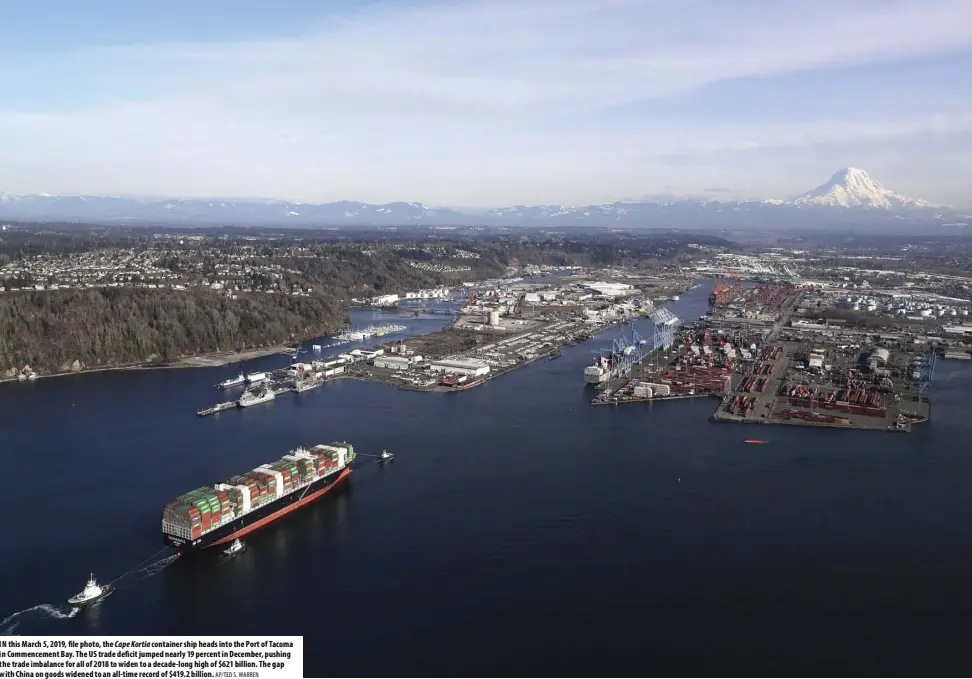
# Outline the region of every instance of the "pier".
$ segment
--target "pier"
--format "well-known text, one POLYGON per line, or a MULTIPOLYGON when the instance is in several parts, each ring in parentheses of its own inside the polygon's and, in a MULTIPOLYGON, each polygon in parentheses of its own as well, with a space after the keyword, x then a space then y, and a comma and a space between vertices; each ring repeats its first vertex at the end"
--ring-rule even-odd
POLYGON ((197 416, 209 416, 227 410, 235 408, 238 406, 238 401, 230 401, 217 404, 209 408, 197 411, 197 416))

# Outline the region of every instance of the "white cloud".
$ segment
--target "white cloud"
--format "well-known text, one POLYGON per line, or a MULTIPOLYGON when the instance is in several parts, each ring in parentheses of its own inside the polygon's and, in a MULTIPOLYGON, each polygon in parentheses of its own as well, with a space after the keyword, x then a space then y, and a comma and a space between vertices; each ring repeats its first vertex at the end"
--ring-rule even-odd
MULTIPOLYGON (((537 199, 567 203, 644 192, 655 179, 662 185, 673 158, 687 161, 719 153, 824 144, 845 144, 955 133, 969 128, 968 111, 949 111, 929 119, 897 120, 886 112, 863 111, 859 120, 755 125, 714 117, 704 125, 673 124, 615 131, 575 120, 614 106, 671 97, 720 82, 834 66, 941 54, 972 45, 972 4, 964 0, 838 2, 671 0, 477 0, 457 3, 401 6, 344 17, 333 25, 286 41, 118 46, 45 57, 50 72, 65 71, 116 97, 81 108, 42 113, 12 106, 0 113, 0 184, 7 190, 167 193, 183 195, 251 194, 308 200, 402 199, 479 204, 537 199)), ((704 176, 685 173, 686 190, 732 182, 732 176, 704 176)))

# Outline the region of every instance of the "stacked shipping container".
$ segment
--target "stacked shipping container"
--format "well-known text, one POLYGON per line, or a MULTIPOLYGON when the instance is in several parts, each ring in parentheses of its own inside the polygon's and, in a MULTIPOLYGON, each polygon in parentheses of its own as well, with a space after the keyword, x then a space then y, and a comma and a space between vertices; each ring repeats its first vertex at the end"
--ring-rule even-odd
POLYGON ((180 496, 165 506, 163 518, 163 529, 170 528, 175 534, 193 539, 197 538, 203 533, 216 527, 232 515, 229 493, 213 488, 201 488, 180 496))
POLYGON ((321 477, 334 473, 345 467, 354 457, 353 447, 345 443, 314 446, 310 451, 300 449, 272 463, 263 465, 242 475, 237 475, 213 487, 200 488, 180 496, 166 504, 163 515, 163 533, 193 540, 229 521, 271 502, 286 494, 308 485, 321 477))

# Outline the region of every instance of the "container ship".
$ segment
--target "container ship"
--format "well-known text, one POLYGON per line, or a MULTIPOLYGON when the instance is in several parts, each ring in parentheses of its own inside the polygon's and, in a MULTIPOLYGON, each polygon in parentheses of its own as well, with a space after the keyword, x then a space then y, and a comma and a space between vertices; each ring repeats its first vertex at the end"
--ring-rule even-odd
POLYGON ((299 448, 277 461, 262 465, 246 473, 208 487, 199 488, 176 498, 165 506, 162 521, 162 530, 165 542, 186 554, 229 542, 258 529, 318 498, 350 475, 355 454, 352 444, 342 442, 315 446, 309 449, 299 448))
POLYGON ((597 386, 607 383, 612 379, 617 376, 615 362, 608 356, 601 356, 596 360, 594 364, 586 367, 584 371, 584 378, 586 383, 597 386))

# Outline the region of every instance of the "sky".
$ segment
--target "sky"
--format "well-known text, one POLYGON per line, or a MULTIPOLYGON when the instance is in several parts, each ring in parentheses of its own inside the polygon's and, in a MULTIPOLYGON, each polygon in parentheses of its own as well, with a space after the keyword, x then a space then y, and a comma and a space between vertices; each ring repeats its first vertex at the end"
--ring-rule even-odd
POLYGON ((462 208, 528 204, 585 205, 669 194, 707 198, 790 198, 823 183, 841 166, 861 167, 894 191, 949 205, 972 207, 972 3, 967 0, 685 0, 290 0, 278 3, 232 0, 137 2, 114 0, 34 0, 5 6, 0 31, 0 192, 185 197, 268 198, 308 202, 405 200, 462 208))

